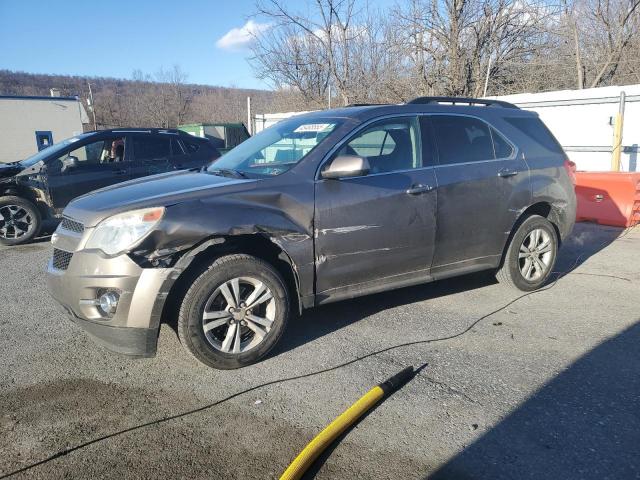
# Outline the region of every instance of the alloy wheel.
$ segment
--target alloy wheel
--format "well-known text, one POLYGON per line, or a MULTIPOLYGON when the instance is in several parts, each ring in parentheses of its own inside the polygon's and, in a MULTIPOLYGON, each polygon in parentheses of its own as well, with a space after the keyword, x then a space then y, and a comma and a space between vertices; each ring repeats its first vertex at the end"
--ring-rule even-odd
POLYGON ((260 344, 270 331, 275 318, 276 303, 271 290, 261 281, 252 277, 237 277, 225 282, 214 291, 205 304, 202 320, 202 327, 206 338, 210 345, 221 352, 235 354, 246 352, 260 344))
POLYGON ((18 205, 9 204, 0 207, 0 237, 7 239, 17 239, 27 234, 32 228, 34 223, 34 219, 30 213, 24 208, 18 205))
POLYGON ((531 231, 524 239, 519 250, 519 268, 520 272, 525 279, 530 282, 537 281, 548 273, 554 254, 553 249, 552 236, 544 229, 538 228, 531 231))

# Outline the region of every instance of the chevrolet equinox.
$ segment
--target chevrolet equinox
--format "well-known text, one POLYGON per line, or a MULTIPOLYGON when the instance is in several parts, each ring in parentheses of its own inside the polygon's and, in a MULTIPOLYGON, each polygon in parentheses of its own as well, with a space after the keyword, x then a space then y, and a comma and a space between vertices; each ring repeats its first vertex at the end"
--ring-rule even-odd
POLYGON ((570 164, 560 145, 535 114, 500 101, 424 96, 402 105, 363 105, 299 115, 279 123, 249 139, 200 171, 171 172, 121 183, 75 199, 64 210, 63 219, 52 239, 54 250, 48 268, 49 291, 76 323, 111 350, 134 356, 155 356, 160 320, 176 323, 181 344, 198 360, 214 368, 237 368, 258 361, 278 342, 291 315, 309 307, 482 270, 495 270, 500 281, 527 292, 541 287, 551 274, 560 244, 573 229, 576 204, 570 164))

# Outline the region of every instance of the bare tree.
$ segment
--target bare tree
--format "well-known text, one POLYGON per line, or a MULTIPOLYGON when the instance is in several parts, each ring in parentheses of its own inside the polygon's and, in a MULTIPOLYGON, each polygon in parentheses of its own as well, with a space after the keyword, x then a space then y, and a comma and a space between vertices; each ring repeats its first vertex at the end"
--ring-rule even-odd
POLYGON ((487 74, 496 82, 510 81, 506 65, 515 62, 525 62, 547 44, 548 25, 556 11, 546 2, 506 0, 451 0, 437 1, 413 0, 395 11, 398 28, 407 33, 407 50, 414 65, 417 80, 421 83, 421 90, 430 93, 443 93, 451 95, 481 95, 487 74))
POLYGON ((379 67, 385 60, 379 37, 384 31, 383 24, 373 22, 373 17, 366 7, 356 8, 358 0, 316 0, 310 4, 311 13, 303 13, 285 5, 281 0, 264 0, 257 3, 257 15, 265 19, 272 25, 269 32, 257 38, 254 44, 252 63, 258 76, 269 80, 281 87, 295 87, 312 101, 320 104, 326 96, 328 87, 332 86, 344 105, 368 98, 378 79, 379 67))
POLYGON ((590 83, 591 87, 599 86, 612 80, 615 76, 625 55, 632 46, 634 38, 638 37, 640 30, 640 0, 593 0, 582 4, 578 16, 583 19, 583 32, 594 76, 590 83))

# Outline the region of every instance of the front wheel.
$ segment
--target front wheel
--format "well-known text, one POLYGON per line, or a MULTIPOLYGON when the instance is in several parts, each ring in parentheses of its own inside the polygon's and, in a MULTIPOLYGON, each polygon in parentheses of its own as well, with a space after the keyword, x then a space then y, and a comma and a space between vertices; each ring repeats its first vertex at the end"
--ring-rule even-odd
POLYGON ((0 198, 0 244, 7 245, 16 245, 28 242, 32 239, 39 233, 41 226, 41 216, 36 206, 27 200, 14 196, 5 196, 0 198))
POLYGON ((558 238, 554 227, 546 218, 533 214, 522 222, 513 236, 504 258, 503 263, 496 276, 499 281, 523 291, 532 291, 538 289, 546 282, 552 271, 556 260, 558 248, 558 238))
POLYGON ((284 331, 289 314, 289 298, 286 285, 279 273, 270 264, 253 256, 242 254, 233 254, 216 259, 208 269, 197 278, 183 299, 179 313, 178 334, 182 344, 197 360, 213 368, 232 369, 252 364, 265 356, 278 341, 284 331))

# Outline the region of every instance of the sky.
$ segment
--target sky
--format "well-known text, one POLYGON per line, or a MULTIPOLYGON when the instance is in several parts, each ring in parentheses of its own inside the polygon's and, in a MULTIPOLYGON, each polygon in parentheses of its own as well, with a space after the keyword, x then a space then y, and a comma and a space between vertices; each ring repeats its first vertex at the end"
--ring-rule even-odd
POLYGON ((268 84, 256 78, 246 60, 251 54, 247 47, 250 36, 247 31, 258 32, 265 27, 263 23, 250 18, 256 0, 128 0, 84 0, 0 0, 0 68, 31 73, 61 74, 131 78, 134 70, 139 69, 149 74, 178 65, 188 76, 187 81, 191 83, 249 88, 269 88, 268 84))

